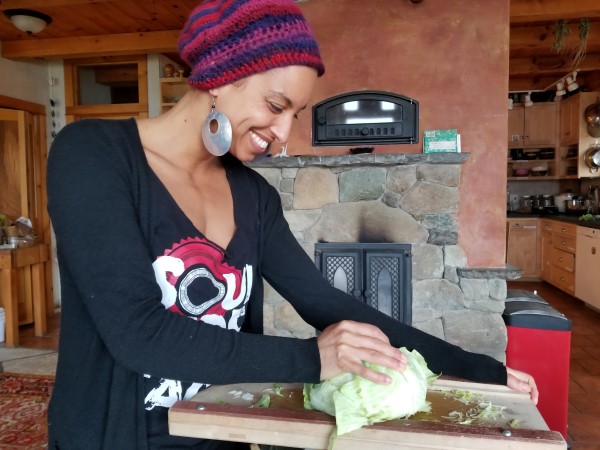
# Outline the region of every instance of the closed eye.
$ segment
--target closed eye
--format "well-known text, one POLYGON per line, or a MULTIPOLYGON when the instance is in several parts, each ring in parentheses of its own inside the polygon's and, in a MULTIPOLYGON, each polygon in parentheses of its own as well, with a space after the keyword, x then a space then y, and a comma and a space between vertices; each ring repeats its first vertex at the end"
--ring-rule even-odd
POLYGON ((283 107, 280 106, 280 105, 270 102, 269 101, 269 106, 273 113, 278 114, 282 113, 283 111, 283 107))

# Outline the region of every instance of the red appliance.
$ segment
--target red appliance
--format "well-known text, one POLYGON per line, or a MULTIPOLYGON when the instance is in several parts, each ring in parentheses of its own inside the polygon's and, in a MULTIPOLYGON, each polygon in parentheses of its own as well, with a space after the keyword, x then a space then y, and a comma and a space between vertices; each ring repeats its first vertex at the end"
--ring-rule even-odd
POLYGON ((561 433, 567 441, 567 425, 571 321, 534 293, 523 297, 507 298, 503 317, 506 324, 508 341, 506 350, 507 366, 529 373, 535 378, 540 395, 537 407, 550 429, 561 433))

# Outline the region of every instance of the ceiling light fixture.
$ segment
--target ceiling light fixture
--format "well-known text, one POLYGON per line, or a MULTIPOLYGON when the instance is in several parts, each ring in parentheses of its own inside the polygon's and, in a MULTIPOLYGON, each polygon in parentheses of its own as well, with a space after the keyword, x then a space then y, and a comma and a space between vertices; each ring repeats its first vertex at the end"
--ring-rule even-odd
POLYGON ((565 95, 573 93, 580 88, 579 84, 575 81, 578 73, 579 69, 573 71, 560 78, 540 91, 535 92, 545 92, 552 88, 556 85, 556 93, 553 101, 560 101, 565 95))
POLYGON ((4 13, 17 29, 30 35, 41 32, 43 30, 52 22, 52 18, 45 14, 37 11, 26 9, 9 9, 4 11, 4 13))
POLYGON ((566 77, 567 87, 568 92, 572 92, 579 88, 579 86, 576 81, 577 71, 573 71, 570 75, 566 77))

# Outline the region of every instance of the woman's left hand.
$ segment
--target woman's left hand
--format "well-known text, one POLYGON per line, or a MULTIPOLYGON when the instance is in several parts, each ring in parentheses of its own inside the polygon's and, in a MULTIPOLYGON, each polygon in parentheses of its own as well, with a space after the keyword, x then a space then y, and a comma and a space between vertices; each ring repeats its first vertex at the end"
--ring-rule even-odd
POLYGON ((507 367, 507 386, 515 391, 529 393, 531 399, 536 406, 538 402, 539 392, 536 385, 534 378, 530 375, 526 373, 507 367))

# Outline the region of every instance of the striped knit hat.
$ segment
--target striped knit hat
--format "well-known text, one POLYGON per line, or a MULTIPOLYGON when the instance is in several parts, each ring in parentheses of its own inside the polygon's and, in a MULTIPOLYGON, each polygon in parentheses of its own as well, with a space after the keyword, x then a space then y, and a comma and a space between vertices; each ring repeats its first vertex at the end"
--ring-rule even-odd
POLYGON ((238 80, 273 68, 294 65, 308 66, 317 70, 319 77, 325 72, 317 44, 307 22, 293 0, 208 0, 203 2, 192 11, 181 33, 178 44, 180 57, 191 67, 191 74, 187 81, 193 87, 204 90, 232 83, 238 80))

